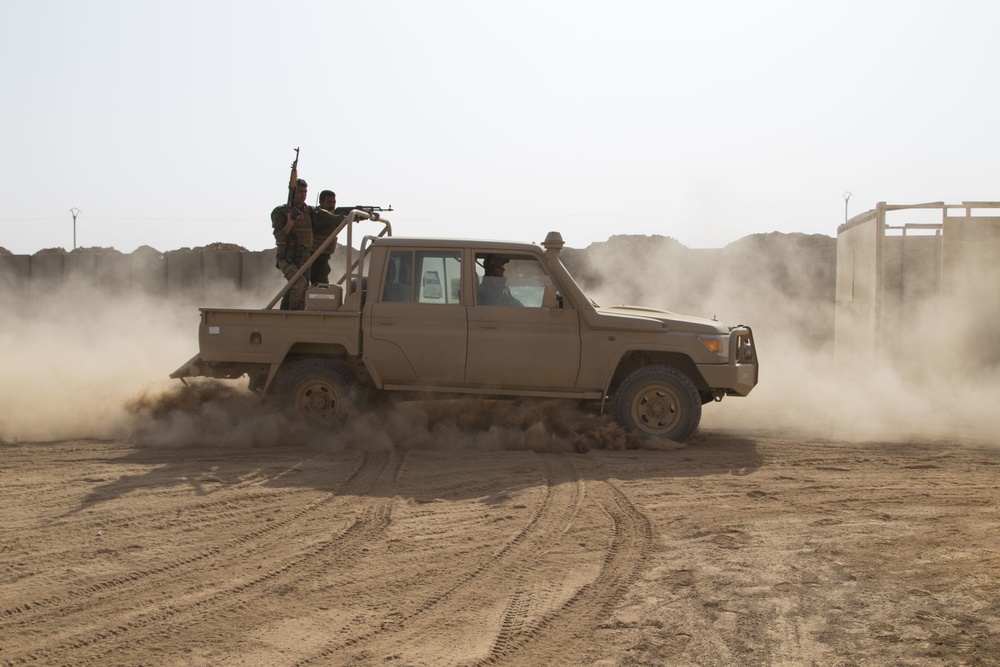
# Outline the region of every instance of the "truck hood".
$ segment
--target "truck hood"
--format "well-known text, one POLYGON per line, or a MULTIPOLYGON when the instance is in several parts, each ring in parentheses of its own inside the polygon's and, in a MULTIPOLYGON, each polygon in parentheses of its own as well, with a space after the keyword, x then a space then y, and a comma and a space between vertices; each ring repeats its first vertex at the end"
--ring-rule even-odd
POLYGON ((628 328, 645 331, 652 329, 690 332, 695 333, 729 333, 729 327, 716 320, 679 314, 668 311, 628 305, 619 306, 601 307, 596 309, 600 319, 605 320, 608 326, 619 328, 628 328))

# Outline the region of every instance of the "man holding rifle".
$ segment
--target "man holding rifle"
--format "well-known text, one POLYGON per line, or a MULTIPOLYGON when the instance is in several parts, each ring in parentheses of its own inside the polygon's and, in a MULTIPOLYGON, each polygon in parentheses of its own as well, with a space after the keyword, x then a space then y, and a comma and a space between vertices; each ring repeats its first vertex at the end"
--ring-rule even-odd
MULTIPOLYGON (((302 178, 296 178, 290 202, 271 211, 271 225, 278 248, 277 266, 286 280, 291 279, 313 254, 313 228, 325 229, 327 235, 340 224, 342 217, 319 208, 315 208, 305 203, 309 186, 302 178)), ((306 291, 309 287, 309 273, 304 273, 281 299, 281 310, 304 310, 306 306, 306 291)), ((337 244, 335 239, 327 248, 327 252, 332 253, 337 244)))
MULTIPOLYGON (((343 219, 343 215, 335 215, 330 218, 317 216, 314 220, 312 251, 316 251, 337 227, 343 219)), ((334 241, 324 253, 318 256, 310 270, 310 282, 314 285, 328 283, 331 269, 330 264, 331 255, 336 246, 334 241)), ((336 207, 336 194, 329 190, 323 190, 319 197, 319 209, 332 213, 336 207)))
MULTIPOLYGON (((271 221, 277 247, 276 265, 287 280, 292 278, 307 261, 313 252, 314 228, 327 229, 325 239, 339 223, 342 218, 326 210, 305 204, 308 188, 306 181, 297 177, 298 148, 296 150, 296 160, 292 163, 288 202, 272 210, 271 221)), ((304 310, 306 295, 309 284, 309 273, 301 275, 282 297, 280 308, 284 310, 304 310)), ((336 243, 335 239, 327 248, 326 252, 333 253, 336 243)))

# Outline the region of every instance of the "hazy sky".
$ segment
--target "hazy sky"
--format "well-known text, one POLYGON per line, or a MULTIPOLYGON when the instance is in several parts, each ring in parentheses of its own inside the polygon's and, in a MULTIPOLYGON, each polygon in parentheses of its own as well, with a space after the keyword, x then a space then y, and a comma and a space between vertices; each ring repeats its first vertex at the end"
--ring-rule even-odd
POLYGON ((844 192, 851 191, 851 216, 876 204, 1000 199, 997 170, 1000 80, 996 42, 1000 3, 898 1, 776 2, 398 1, 200 2, 1 0, 0 10, 0 245, 18 254, 73 244, 71 208, 78 208, 77 244, 130 251, 143 244, 164 250, 222 241, 258 250, 273 246, 268 212, 286 198, 288 170, 296 146, 301 147, 300 174, 311 183, 310 203, 322 188, 336 189, 341 204, 391 204, 396 235, 462 236, 538 241, 551 229, 561 230, 570 246, 582 247, 615 234, 662 234, 692 247, 719 247, 752 233, 776 231, 834 234, 844 219, 844 192))

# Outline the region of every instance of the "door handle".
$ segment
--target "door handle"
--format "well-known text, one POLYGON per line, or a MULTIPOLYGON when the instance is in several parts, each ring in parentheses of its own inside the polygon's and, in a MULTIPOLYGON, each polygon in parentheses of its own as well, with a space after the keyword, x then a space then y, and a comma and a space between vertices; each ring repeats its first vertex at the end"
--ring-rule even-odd
POLYGON ((494 323, 481 323, 479 328, 486 329, 497 329, 497 325, 494 323))

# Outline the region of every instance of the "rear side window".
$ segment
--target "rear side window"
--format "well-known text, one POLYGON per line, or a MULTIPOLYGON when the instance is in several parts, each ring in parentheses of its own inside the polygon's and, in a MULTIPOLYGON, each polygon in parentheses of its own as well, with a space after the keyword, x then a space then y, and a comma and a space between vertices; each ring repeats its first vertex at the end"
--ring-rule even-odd
POLYGON ((392 302, 449 305, 459 305, 461 300, 461 260, 459 251, 391 251, 388 260, 382 297, 382 302, 392 302))

